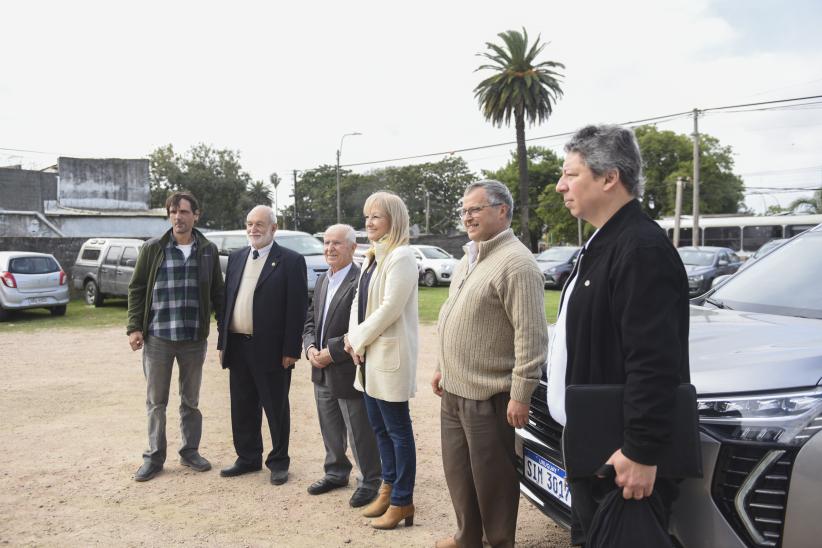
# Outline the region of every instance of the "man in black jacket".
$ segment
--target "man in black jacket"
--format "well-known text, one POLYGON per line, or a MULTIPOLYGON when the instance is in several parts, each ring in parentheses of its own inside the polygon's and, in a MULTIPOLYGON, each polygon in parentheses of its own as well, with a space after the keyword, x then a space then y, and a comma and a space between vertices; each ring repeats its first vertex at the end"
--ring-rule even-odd
MULTIPOLYGON (((549 411, 554 419, 565 425, 564 387, 573 384, 624 384, 624 444, 606 461, 615 468, 617 483, 625 499, 644 499, 656 489, 668 509, 676 495, 675 483, 656 477, 659 454, 671 439, 674 392, 679 383, 689 381, 688 344, 689 315, 687 278, 682 262, 663 230, 640 209, 641 156, 632 131, 616 126, 589 126, 580 130, 565 146, 566 156, 557 189, 570 212, 598 229, 587 242, 561 295, 560 310, 549 356, 548 383, 549 411)), ((593 478, 570 482, 572 498, 572 543, 584 544, 598 501, 609 480, 593 478)))
POLYGON ((274 212, 268 206, 256 206, 247 215, 246 228, 250 246, 233 252, 229 257, 226 272, 225 310, 220 327, 218 347, 223 368, 230 368, 231 418, 235 450, 238 456, 235 464, 220 471, 222 477, 232 477, 261 469, 263 444, 261 433, 262 411, 266 414, 272 441, 272 449, 265 462, 271 473, 271 484, 280 485, 288 480, 289 457, 290 411, 288 399, 292 370, 301 353, 301 339, 307 304, 307 287, 306 264, 302 255, 278 245, 273 239, 277 228, 274 212))

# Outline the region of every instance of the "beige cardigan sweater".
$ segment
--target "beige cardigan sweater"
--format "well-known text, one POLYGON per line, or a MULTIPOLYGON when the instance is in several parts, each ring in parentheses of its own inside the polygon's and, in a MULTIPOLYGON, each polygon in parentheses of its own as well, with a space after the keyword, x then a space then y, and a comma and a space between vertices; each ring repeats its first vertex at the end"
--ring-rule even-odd
POLYGON ((440 311, 438 323, 439 349, 437 369, 442 372, 442 387, 450 393, 473 400, 485 400, 500 392, 509 392, 512 399, 528 404, 539 381, 542 366, 546 363, 548 343, 547 324, 544 309, 544 278, 532 254, 515 236, 510 228, 489 240, 478 243, 478 257, 474 268, 468 272, 468 250, 455 270, 447 299, 440 311))
MULTIPOLYGON (((370 279, 365 319, 362 323, 358 323, 359 290, 351 306, 348 339, 355 352, 366 357, 366 367, 357 366, 354 387, 377 399, 394 402, 408 401, 415 394, 418 344, 418 268, 411 248, 407 245, 399 246, 387 254, 383 245, 375 244, 377 266, 370 279)), ((362 266, 362 274, 368 269, 370 258, 362 266)))

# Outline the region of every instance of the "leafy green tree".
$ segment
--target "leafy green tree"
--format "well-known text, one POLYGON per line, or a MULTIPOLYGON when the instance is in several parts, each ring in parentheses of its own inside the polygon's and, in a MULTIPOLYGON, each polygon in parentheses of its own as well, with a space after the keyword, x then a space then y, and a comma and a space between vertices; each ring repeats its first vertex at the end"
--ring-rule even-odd
MULTIPOLYGON (((461 157, 449 157, 440 161, 406 166, 391 166, 373 170, 364 174, 358 174, 345 170, 341 170, 341 222, 349 224, 359 229, 363 227, 363 204, 370 194, 379 190, 388 190, 396 193, 404 200, 409 210, 410 222, 425 230, 426 193, 429 199, 429 228, 432 233, 445 233, 454 228, 458 220, 457 210, 465 187, 476 178, 461 157)), ((296 212, 298 229, 312 233, 323 231, 327 226, 336 223, 336 191, 335 166, 325 165, 303 172, 297 184, 296 212)), ((294 204, 284 210, 283 215, 290 220, 295 218, 294 204)))
POLYGON ((398 168, 386 168, 386 175, 393 178, 384 188, 394 191, 404 199, 409 211, 411 225, 417 225, 422 232, 426 232, 426 211, 428 212, 427 231, 433 234, 446 234, 455 228, 459 220, 458 211, 461 199, 467 186, 476 179, 476 175, 470 170, 464 160, 457 156, 449 156, 437 162, 431 162, 398 168))
POLYGON ((270 187, 262 181, 256 181, 249 184, 247 191, 248 198, 253 205, 265 205, 270 207, 272 204, 272 195, 270 187))
POLYGON ((171 145, 159 148, 149 155, 151 174, 151 202, 161 207, 168 195, 174 191, 187 190, 193 193, 200 202, 201 208, 199 226, 207 228, 231 229, 242 228, 247 211, 253 204, 247 191, 251 178, 241 167, 238 152, 226 149, 215 149, 203 143, 193 147, 184 155, 176 154, 171 145))
POLYGON ((180 178, 181 169, 178 162, 179 158, 174 151, 172 145, 169 144, 164 146, 159 147, 149 155, 150 175, 150 204, 151 208, 160 208, 164 207, 166 198, 175 191, 174 185, 180 178))
MULTIPOLYGON (((542 195, 550 185, 553 189, 561 174, 562 161, 553 151, 547 148, 538 146, 527 147, 527 160, 529 184, 529 203, 534 204, 534 215, 529 215, 529 229, 530 239, 527 243, 531 249, 537 249, 539 241, 543 234, 553 229, 555 225, 566 221, 565 217, 571 217, 567 211, 557 211, 558 215, 551 209, 542 207, 542 195)), ((520 197, 518 156, 512 152, 510 161, 503 167, 495 171, 483 171, 484 176, 504 183, 509 188, 516 203, 521 202, 520 197)), ((512 227, 516 232, 520 232, 521 222, 521 217, 514 217, 512 227)))
POLYGON ((537 62, 536 58, 547 44, 541 44, 539 36, 529 47, 527 31, 523 28, 522 32, 509 31, 498 34, 505 46, 500 46, 489 42, 485 44, 489 51, 479 54, 493 63, 482 65, 476 70, 492 70, 494 74, 479 83, 474 90, 475 95, 485 119, 498 126, 509 125, 513 116, 516 131, 520 205, 520 237, 526 245, 531 245, 530 228, 530 198, 525 130, 526 118, 530 124, 546 122, 552 113, 553 106, 562 94, 559 79, 563 76, 554 69, 565 68, 563 64, 552 61, 537 62))
POLYGON ((644 192, 641 200, 644 210, 654 219, 673 212, 675 205, 675 181, 680 177, 690 180, 693 172, 692 156, 693 148, 692 142, 688 136, 677 134, 671 131, 660 131, 654 126, 647 125, 639 127, 634 130, 642 154, 644 177, 644 192))
MULTIPOLYGON (((659 131, 655 126, 642 126, 634 130, 643 156, 645 181, 645 190, 642 200, 643 208, 653 218, 673 215, 675 208, 675 181, 680 177, 690 182, 693 171, 692 142, 689 136, 668 131, 659 131)), ((721 145, 718 139, 706 134, 700 134, 700 213, 705 214, 736 213, 744 208, 744 184, 741 178, 733 172, 734 164, 732 147, 721 145)), ((686 190, 683 194, 682 212, 686 213, 692 210, 692 192, 686 190)))

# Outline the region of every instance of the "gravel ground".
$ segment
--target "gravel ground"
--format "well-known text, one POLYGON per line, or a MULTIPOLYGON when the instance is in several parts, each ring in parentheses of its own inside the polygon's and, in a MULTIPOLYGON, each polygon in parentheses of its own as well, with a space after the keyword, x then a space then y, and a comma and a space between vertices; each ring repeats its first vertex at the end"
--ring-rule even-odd
MULTIPOLYGON (((0 434, 5 461, 0 474, 0 543, 8 545, 69 546, 109 545, 140 546, 176 545, 251 546, 432 546, 435 540, 453 533, 455 523, 441 464, 438 401, 427 386, 433 370, 436 335, 432 326, 422 326, 417 395, 411 403, 418 453, 418 468, 415 497, 417 509, 414 527, 378 532, 347 503, 355 485, 320 496, 307 495, 306 486, 322 476, 323 452, 307 361, 298 362, 291 388, 292 427, 290 480, 284 486, 272 486, 265 471, 236 478, 221 478, 217 470, 234 462, 229 413, 228 376, 217 363, 213 336, 205 367, 200 406, 205 418, 201 452, 215 467, 207 473, 197 473, 179 465, 176 452, 179 447, 178 392, 173 385, 168 416, 169 459, 163 472, 150 482, 137 483, 132 480, 146 442, 145 391, 140 354, 131 352, 122 328, 46 330, 3 334, 0 340, 2 419, 0 434)), ((517 537, 519 547, 568 547, 568 535, 521 497, 517 537)), ((265 452, 271 448, 264 422, 265 452)))

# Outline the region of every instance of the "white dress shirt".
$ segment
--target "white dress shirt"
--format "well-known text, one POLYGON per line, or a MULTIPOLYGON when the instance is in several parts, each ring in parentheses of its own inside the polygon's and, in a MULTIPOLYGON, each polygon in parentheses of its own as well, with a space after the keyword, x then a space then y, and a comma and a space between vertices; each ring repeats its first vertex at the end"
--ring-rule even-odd
POLYGON ((547 401, 549 414, 558 423, 565 426, 566 422, 565 397, 565 383, 568 357, 567 352, 566 328, 567 306, 575 286, 584 256, 584 252, 597 233, 598 229, 587 242, 581 251, 574 269, 574 275, 566 284, 561 297, 561 305, 557 320, 553 330, 549 347, 547 378, 547 401))
POLYGON ((323 311, 323 320, 317 341, 317 345, 322 345, 322 337, 325 330, 325 325, 327 321, 329 308, 332 301, 336 293, 346 278, 351 268, 351 262, 348 265, 335 273, 330 269, 326 273, 327 283, 325 299, 323 311))

